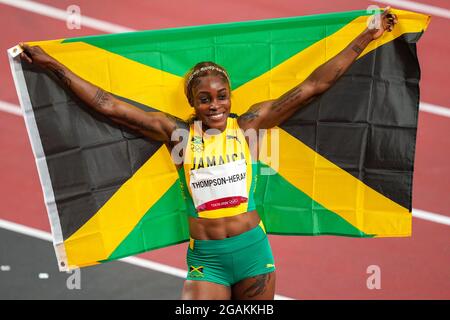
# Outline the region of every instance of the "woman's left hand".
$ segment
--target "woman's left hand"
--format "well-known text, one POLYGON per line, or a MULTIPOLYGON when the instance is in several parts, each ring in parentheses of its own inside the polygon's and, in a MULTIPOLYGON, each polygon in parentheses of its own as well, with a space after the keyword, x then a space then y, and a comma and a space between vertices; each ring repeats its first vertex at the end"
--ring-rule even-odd
POLYGON ((377 39, 383 35, 385 31, 391 32, 396 24, 398 23, 398 19, 397 16, 390 11, 390 6, 388 6, 379 17, 379 19, 376 18, 378 17, 372 17, 372 19, 369 25, 373 26, 372 27, 367 29, 367 32, 371 34, 373 39, 373 40, 377 39))

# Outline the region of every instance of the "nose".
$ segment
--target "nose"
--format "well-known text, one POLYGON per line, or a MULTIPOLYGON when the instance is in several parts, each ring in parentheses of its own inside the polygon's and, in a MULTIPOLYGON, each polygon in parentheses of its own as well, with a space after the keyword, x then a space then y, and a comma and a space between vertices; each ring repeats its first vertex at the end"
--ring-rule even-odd
POLYGON ((210 104, 209 107, 210 110, 217 110, 218 108, 218 103, 216 99, 212 99, 210 104))

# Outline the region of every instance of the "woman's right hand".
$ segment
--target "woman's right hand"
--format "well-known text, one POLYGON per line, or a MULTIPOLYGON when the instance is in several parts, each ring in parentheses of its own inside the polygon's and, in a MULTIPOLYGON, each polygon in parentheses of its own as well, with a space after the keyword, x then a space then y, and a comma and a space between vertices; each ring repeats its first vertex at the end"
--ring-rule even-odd
POLYGON ((34 64, 43 67, 49 66, 48 65, 56 60, 45 52, 41 47, 37 46, 30 46, 24 43, 20 43, 19 45, 23 50, 23 51, 20 55, 21 59, 26 61, 31 64, 34 64))

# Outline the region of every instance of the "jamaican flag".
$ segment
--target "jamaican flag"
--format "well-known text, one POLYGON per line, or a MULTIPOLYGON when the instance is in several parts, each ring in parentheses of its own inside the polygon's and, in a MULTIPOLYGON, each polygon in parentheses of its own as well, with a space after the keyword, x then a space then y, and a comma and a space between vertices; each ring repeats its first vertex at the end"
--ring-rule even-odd
MULTIPOLYGON (((277 134, 279 157, 275 168, 272 156, 260 156, 259 167, 273 174, 259 174, 254 201, 269 233, 285 235, 336 235, 356 237, 395 237, 411 235, 411 203, 413 168, 418 113, 420 72, 415 44, 427 26, 430 17, 406 11, 394 10, 400 20, 394 31, 371 43, 343 77, 330 89, 281 125, 277 134)), ((189 237, 186 210, 177 173, 167 149, 161 143, 148 140, 92 111, 70 92, 60 86, 54 78, 36 67, 10 57, 11 66, 43 189, 60 269, 87 266, 187 241, 189 237)), ((192 113, 183 91, 183 75, 198 61, 213 61, 224 66, 230 75, 232 90, 232 112, 241 114, 256 102, 276 98, 302 81, 317 67, 333 57, 365 29, 369 14, 365 10, 321 15, 179 28, 36 42, 29 44, 38 45, 81 77, 126 101, 149 112, 161 110, 186 120, 192 113)), ((274 134, 265 135, 267 149, 274 144, 274 134)))

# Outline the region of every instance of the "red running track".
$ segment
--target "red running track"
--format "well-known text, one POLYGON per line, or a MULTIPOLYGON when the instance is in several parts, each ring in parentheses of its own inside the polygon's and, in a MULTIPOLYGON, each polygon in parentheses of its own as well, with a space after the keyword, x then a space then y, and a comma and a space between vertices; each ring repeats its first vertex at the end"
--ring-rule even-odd
MULTIPOLYGON (((449 226, 413 218, 413 236, 409 238, 385 239, 359 239, 336 237, 292 237, 270 236, 277 266, 277 293, 299 299, 450 299, 450 269, 449 226), (367 275, 366 270, 369 265, 379 265, 382 273, 382 290, 369 290, 366 285, 367 275)), ((296 0, 227 1, 225 5, 198 0, 174 4, 169 1, 154 1, 130 0, 123 2, 81 0, 77 2, 84 15, 140 30, 203 24, 312 14, 365 8, 369 3, 365 1, 351 0, 333 7, 328 0, 300 3, 296 0)), ((43 230, 50 231, 35 165, 23 120, 17 116, 0 112, 0 176, 2 180, 0 187, 1 200, 0 219, 12 221, 43 230)), ((413 207, 450 216, 450 203, 448 195, 450 188, 450 165, 448 160, 450 155, 450 118, 421 112, 419 118, 413 197, 413 207)), ((450 97, 446 78, 450 68, 447 57, 450 47, 450 42, 446 36, 450 31, 450 20, 442 18, 433 18, 429 28, 418 45, 422 71, 421 100, 447 107, 450 97)), ((0 48, 3 52, 20 41, 55 39, 103 33, 93 29, 68 30, 63 22, 0 4, 0 48)), ((145 253, 141 257, 185 269, 184 260, 186 246, 184 244, 145 253)), ((0 100, 18 104, 6 55, 1 56, 0 73, 3 84, 0 88, 0 100)), ((63 9, 74 2, 69 0, 51 1, 39 1, 63 9)), ((435 0, 426 3, 449 9, 447 1, 435 0)))

